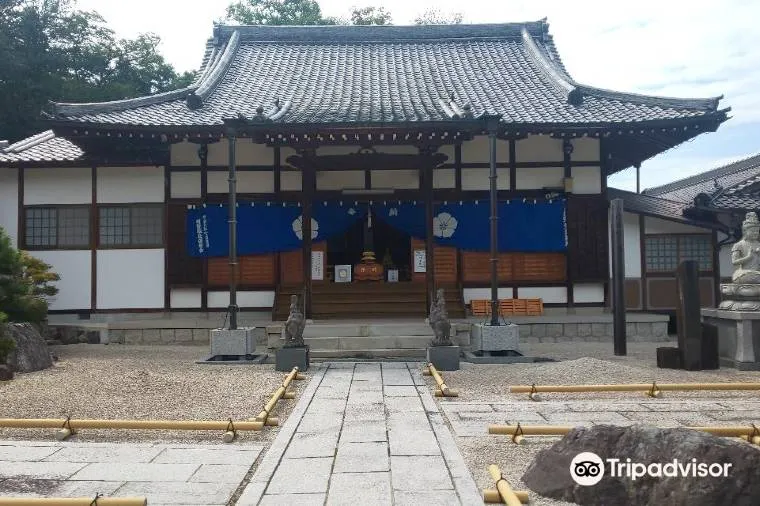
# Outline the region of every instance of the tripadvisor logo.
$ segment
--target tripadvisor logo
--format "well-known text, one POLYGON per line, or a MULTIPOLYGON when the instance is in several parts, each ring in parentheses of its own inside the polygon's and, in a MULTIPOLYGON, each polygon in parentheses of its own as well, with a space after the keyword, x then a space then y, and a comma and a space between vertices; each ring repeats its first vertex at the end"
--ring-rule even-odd
POLYGON ((584 452, 575 456, 571 462, 569 471, 572 478, 578 485, 585 486, 595 485, 601 481, 607 471, 610 477, 619 478, 627 478, 633 481, 646 476, 651 477, 728 477, 732 463, 710 463, 698 462, 695 457, 686 462, 675 459, 666 463, 655 463, 647 464, 632 462, 630 458, 625 459, 611 458, 604 460, 596 454, 591 452, 584 452))

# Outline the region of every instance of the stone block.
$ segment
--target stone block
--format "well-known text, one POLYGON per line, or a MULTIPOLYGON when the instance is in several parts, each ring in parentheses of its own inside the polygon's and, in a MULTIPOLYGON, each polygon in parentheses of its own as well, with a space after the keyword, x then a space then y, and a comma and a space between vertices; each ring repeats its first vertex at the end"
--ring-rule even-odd
POLYGON ((667 338, 668 336, 667 328, 668 326, 667 322, 653 322, 651 324, 653 337, 660 338, 667 338))
POLYGON ((460 348, 457 346, 432 346, 427 348, 427 362, 431 363, 440 371, 454 371, 459 370, 460 360, 460 348))
POLYGON ((139 329, 130 329, 124 331, 124 344, 131 345, 142 344, 143 340, 143 331, 139 329))
POLYGON ((175 329, 161 329, 160 332, 161 338, 161 342, 164 343, 172 343, 176 342, 175 329))
POLYGON ((519 330, 519 337, 522 338, 526 338, 531 336, 531 325, 525 324, 526 325, 522 325, 518 326, 519 330))
MULTIPOLYGON (((327 433, 298 433, 294 434, 284 455, 284 459, 310 458, 323 457, 334 457, 338 439, 338 432, 329 432, 327 433)), ((283 465, 290 465, 288 462, 283 465)))
POLYGON ((211 356, 226 355, 243 355, 254 354, 256 349, 255 340, 251 327, 246 328, 230 329, 213 329, 211 332, 211 356))
POLYGON ((333 473, 380 472, 385 472, 390 470, 388 450, 388 444, 384 442, 368 442, 366 443, 349 443, 339 446, 335 459, 335 464, 333 469, 333 473))
POLYGON ((602 337, 606 335, 607 331, 607 324, 601 323, 591 323, 591 337, 602 337))
POLYGON ((188 481, 198 468, 198 464, 166 464, 144 463, 94 463, 88 465, 71 477, 72 480, 142 481, 166 482, 173 481, 188 481))
POLYGON ((637 336, 645 338, 652 337, 652 327, 651 323, 645 322, 636 322, 637 333, 636 331, 637 336))
MULTIPOLYGON (((391 456, 391 475, 394 490, 414 492, 424 490, 451 490, 453 487, 448 470, 442 456, 391 456)), ((481 425, 481 434, 483 429, 481 425)))
POLYGON ((637 332, 638 332, 636 323, 626 322, 626 337, 631 340, 638 336, 637 332))
POLYGON ((577 335, 580 337, 590 337, 592 334, 592 324, 588 323, 578 323, 577 326, 577 335))
POLYGON ((563 335, 566 337, 577 337, 578 335, 578 324, 576 323, 567 323, 563 325, 563 335))
POLYGON ((391 478, 389 472, 372 472, 368 473, 334 474, 330 481, 330 487, 326 503, 331 506, 353 506, 357 504, 390 506, 392 502, 391 478), (361 499, 358 501, 357 491, 361 491, 361 499))
MULTIPOLYGON (((55 447, 28 447, 6 446, 0 446, 0 462, 27 461, 38 461, 50 456, 59 451, 59 448, 55 447)), ((46 459, 49 461, 53 461, 58 459, 46 459)))
POLYGON ((486 351, 519 350, 519 327, 514 324, 494 326, 483 324, 472 325, 472 349, 486 351))
MULTIPOLYGON (((103 463, 149 463, 162 452, 161 448, 153 447, 144 448, 118 445, 111 445, 107 446, 68 446, 61 448, 54 454, 44 459, 48 461, 62 462, 103 463)), ((1 448, 0 450, 0 460, 4 460, 1 448)), ((193 463, 196 461, 189 461, 188 463, 193 463)))
POLYGON ((534 323, 535 324, 530 324, 531 328, 531 337, 542 338, 546 336, 546 324, 542 324, 534 323))
POLYGON ((192 329, 175 329, 174 333, 175 337, 174 341, 178 343, 192 343, 193 339, 192 329))
POLYGON ((387 433, 385 420, 357 421, 345 419, 340 436, 340 444, 356 442, 378 442, 387 441, 387 433))
POLYGON ((388 434, 391 455, 404 455, 408 456, 419 455, 440 455, 440 451, 439 446, 433 431, 429 430, 390 430, 388 434))
POLYGON ((326 458, 314 458, 308 460, 308 476, 304 476, 304 468, 297 466, 279 465, 270 481, 267 492, 273 494, 288 494, 326 493, 328 489, 328 483, 331 473, 334 457, 328 457, 326 458))
POLYGON ((192 338, 193 342, 198 343, 208 343, 210 340, 210 333, 209 329, 192 329, 192 338))
POLYGON ((434 504, 444 506, 457 505, 462 504, 455 490, 436 490, 434 491, 422 490, 416 491, 394 491, 394 500, 393 504, 397 506, 414 506, 426 504, 434 504))
POLYGON ((160 329, 142 329, 142 342, 145 344, 153 344, 161 342, 161 338, 160 329))
POLYGON ((204 448, 168 448, 163 450, 156 458, 151 461, 154 463, 192 463, 215 464, 252 465, 264 447, 260 446, 246 446, 244 450, 214 447, 204 448))
POLYGON ((193 475, 189 481, 197 483, 225 483, 238 485, 244 478, 250 468, 250 465, 211 464, 203 464, 193 475))
MULTIPOLYGON (((235 491, 234 487, 226 484, 183 482, 162 482, 149 481, 145 482, 128 482, 119 488, 119 496, 128 496, 149 497, 149 504, 172 504, 197 505, 226 504, 235 491)), ((98 488, 98 492, 106 492, 98 488)))
POLYGON ((118 344, 125 344, 125 337, 126 331, 122 329, 108 329, 108 335, 109 343, 118 344))
POLYGON ((546 329, 546 335, 549 337, 559 337, 563 335, 563 324, 547 324, 546 329))
POLYGON ((282 348, 275 351, 275 370, 282 372, 289 372, 295 367, 299 367, 299 371, 308 371, 310 361, 309 352, 309 346, 294 348, 282 348))

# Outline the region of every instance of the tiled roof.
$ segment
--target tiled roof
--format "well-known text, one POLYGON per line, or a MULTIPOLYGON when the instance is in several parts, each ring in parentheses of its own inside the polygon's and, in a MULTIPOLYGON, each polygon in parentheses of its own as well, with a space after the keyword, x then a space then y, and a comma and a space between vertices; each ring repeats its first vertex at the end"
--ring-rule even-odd
POLYGON ((84 154, 82 150, 70 141, 60 137, 56 137, 52 130, 48 130, 35 135, 8 146, 0 149, 0 165, 29 162, 69 162, 81 159, 84 154))
POLYGON ((608 188, 608 196, 609 200, 618 199, 623 199, 625 211, 662 217, 679 221, 687 221, 682 212, 686 206, 682 203, 627 191, 614 188, 608 188))
POLYGON ((138 99, 95 104, 53 104, 51 118, 58 120, 125 126, 203 126, 223 124, 223 119, 257 116, 257 109, 274 122, 287 124, 334 123, 356 124, 439 121, 499 114, 506 123, 593 125, 597 124, 653 122, 715 115, 720 98, 700 99, 673 99, 614 92, 578 84, 568 75, 558 55, 545 20, 536 22, 507 24, 414 26, 217 26, 207 49, 198 80, 188 88, 138 99))

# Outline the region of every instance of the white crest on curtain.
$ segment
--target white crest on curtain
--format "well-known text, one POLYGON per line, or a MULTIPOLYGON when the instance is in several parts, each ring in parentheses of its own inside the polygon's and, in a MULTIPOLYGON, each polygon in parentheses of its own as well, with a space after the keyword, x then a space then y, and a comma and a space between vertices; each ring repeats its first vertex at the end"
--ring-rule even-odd
POLYGON ((454 234, 458 224, 458 220, 450 214, 446 212, 442 212, 433 218, 433 232, 434 236, 444 238, 450 238, 454 234))
MULTIPOLYGON (((299 240, 303 240, 303 215, 301 215, 293 221, 292 226, 293 231, 299 240)), ((316 239, 318 235, 319 226, 317 221, 313 218, 311 218, 311 238, 316 239)))

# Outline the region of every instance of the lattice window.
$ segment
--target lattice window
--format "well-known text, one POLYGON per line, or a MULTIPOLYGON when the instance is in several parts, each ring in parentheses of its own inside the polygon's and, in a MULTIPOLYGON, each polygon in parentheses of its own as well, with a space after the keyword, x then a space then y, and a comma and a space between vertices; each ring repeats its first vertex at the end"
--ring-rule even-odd
POLYGON ((25 209, 25 246, 30 249, 45 248, 89 248, 90 236, 90 212, 87 206, 71 206, 69 207, 32 207, 25 209))
POLYGON ((683 235, 679 236, 661 235, 646 236, 645 243, 645 249, 646 271, 652 273, 670 273, 676 270, 680 262, 687 260, 696 260, 700 271, 711 271, 713 267, 712 262, 712 244, 711 237, 707 235, 683 235))
POLYGON ((144 246, 163 246, 163 206, 147 205, 144 206, 118 206, 100 207, 99 212, 100 245, 117 247, 144 246))

